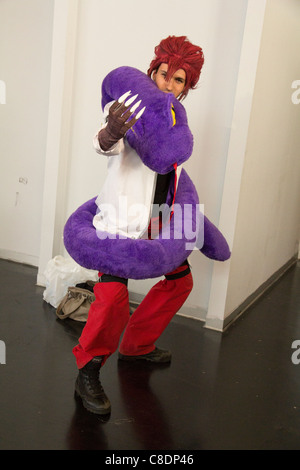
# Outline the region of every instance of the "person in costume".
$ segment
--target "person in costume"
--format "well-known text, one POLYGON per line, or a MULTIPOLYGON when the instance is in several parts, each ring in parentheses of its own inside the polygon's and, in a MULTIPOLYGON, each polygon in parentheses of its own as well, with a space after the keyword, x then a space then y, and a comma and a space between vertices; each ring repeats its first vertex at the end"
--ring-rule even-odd
MULTIPOLYGON (((111 412, 111 404, 100 382, 99 373, 100 369, 111 355, 119 348, 119 360, 128 361, 146 361, 154 363, 165 363, 171 361, 171 352, 156 347, 155 343, 174 316, 185 302, 193 287, 192 273, 188 261, 186 260, 170 272, 164 273, 165 278, 154 285, 144 299, 131 316, 129 312, 128 278, 99 272, 99 282, 94 287, 95 299, 92 305, 78 344, 73 350, 79 372, 75 386, 75 393, 80 397, 85 408, 93 413, 105 415, 111 412), (120 345, 120 337, 124 331, 120 345)), ((96 201, 98 210, 93 220, 94 227, 101 238, 101 233, 111 234, 112 238, 116 234, 135 239, 144 238, 152 240, 162 227, 161 215, 153 218, 152 206, 166 204, 168 193, 172 192, 174 201, 177 181, 177 164, 161 173, 155 171, 144 164, 138 152, 130 143, 132 139, 137 139, 139 119, 144 110, 142 102, 129 91, 117 100, 106 104, 104 111, 106 122, 94 138, 94 145, 97 152, 108 157, 108 172, 106 182, 96 201), (129 207, 134 203, 146 209, 132 213, 129 209, 122 212, 122 204, 125 200, 129 207)), ((155 56, 149 67, 147 74, 162 92, 171 94, 179 101, 183 100, 191 89, 196 87, 204 61, 202 49, 198 46, 194 45, 184 36, 179 37, 169 36, 155 48, 155 56)), ((172 106, 173 129, 177 128, 175 102, 172 106)))

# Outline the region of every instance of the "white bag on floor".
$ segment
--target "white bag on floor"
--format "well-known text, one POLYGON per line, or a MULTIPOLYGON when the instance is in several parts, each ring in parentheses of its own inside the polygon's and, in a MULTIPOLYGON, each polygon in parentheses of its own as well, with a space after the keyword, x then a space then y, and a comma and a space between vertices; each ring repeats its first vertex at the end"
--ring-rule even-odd
POLYGON ((74 286, 77 284, 85 282, 89 280, 96 281, 98 280, 98 272, 96 271, 86 269, 77 264, 73 259, 69 258, 67 259, 62 256, 56 256, 48 262, 44 273, 46 281, 46 287, 43 295, 43 299, 54 307, 57 308, 59 304, 67 292, 68 287, 74 286))

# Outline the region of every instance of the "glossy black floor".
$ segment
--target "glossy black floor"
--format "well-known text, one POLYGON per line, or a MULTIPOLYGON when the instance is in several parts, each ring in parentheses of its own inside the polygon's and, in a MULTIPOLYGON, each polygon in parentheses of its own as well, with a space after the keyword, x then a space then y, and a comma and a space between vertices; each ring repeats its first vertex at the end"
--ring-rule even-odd
POLYGON ((112 414, 107 422, 85 411, 73 396, 74 383, 77 373, 71 350, 80 334, 81 325, 71 320, 63 322, 56 318, 54 308, 42 300, 43 289, 35 286, 36 272, 34 268, 2 260, 0 264, 1 294, 0 339, 6 346, 6 364, 0 364, 0 450, 42 449, 73 450, 139 450, 290 449, 300 449, 300 365, 292 363, 292 353, 297 361, 300 356, 292 346, 293 340, 300 340, 300 264, 293 266, 269 291, 223 334, 203 328, 201 322, 176 316, 161 338, 159 345, 172 349, 173 357, 171 365, 162 367, 119 363, 115 353, 102 370, 102 381, 112 403, 112 414))

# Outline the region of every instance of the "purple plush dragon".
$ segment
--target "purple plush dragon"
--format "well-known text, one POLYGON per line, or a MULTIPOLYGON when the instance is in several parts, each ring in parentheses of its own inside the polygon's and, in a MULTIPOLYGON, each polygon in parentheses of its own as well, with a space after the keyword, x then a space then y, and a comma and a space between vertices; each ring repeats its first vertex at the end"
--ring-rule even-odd
MULTIPOLYGON (((174 270, 189 256, 194 249, 200 250, 205 256, 214 260, 225 261, 230 257, 230 251, 225 238, 215 225, 199 211, 199 198, 194 185, 186 171, 182 168, 175 195, 170 186, 166 203, 168 207, 179 207, 183 210, 175 212, 154 239, 133 239, 129 237, 112 237, 104 233, 100 238, 93 224, 93 219, 97 211, 96 197, 83 204, 69 217, 64 230, 64 244, 69 254, 77 263, 86 268, 121 277, 135 279, 156 278, 174 270), (188 224, 190 230, 185 230, 188 224)), ((135 68, 124 66, 114 70, 107 75, 102 84, 102 107, 117 99, 129 90, 138 95, 146 110, 126 135, 127 142, 136 152, 144 164, 153 171, 159 174, 167 174, 183 163, 191 156, 193 148, 193 137, 188 126, 185 109, 173 94, 161 92, 148 76, 135 68), (175 126, 172 110, 173 106, 176 118, 175 126)))

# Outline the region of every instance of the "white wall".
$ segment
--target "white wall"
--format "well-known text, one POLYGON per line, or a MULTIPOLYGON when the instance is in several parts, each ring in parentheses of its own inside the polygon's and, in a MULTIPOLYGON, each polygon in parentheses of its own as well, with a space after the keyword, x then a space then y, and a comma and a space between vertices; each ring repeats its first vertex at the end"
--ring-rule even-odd
POLYGON ((300 79, 300 58, 299 54, 300 34, 299 22, 300 18, 300 2, 296 0, 269 0, 267 4, 249 129, 233 248, 225 312, 225 317, 238 307, 252 293, 274 273, 298 253, 300 225, 300 104, 293 104, 291 97, 294 90, 291 88, 293 81, 300 79))
POLYGON ((41 227, 42 200, 48 109, 53 9, 53 0, 0 0, 0 80, 5 84, 6 92, 5 104, 0 104, 0 152, 1 164, 0 207, 1 220, 0 243, 0 256, 32 264, 38 267, 41 227))

